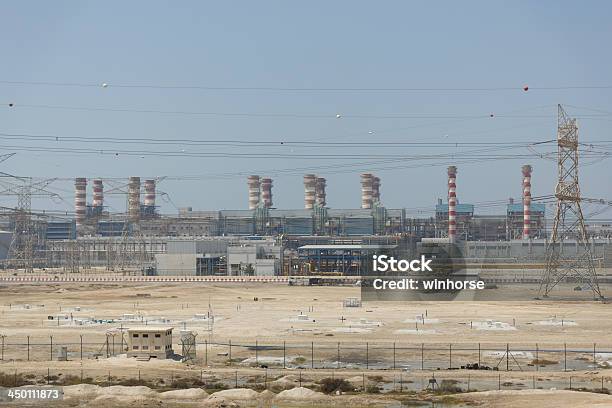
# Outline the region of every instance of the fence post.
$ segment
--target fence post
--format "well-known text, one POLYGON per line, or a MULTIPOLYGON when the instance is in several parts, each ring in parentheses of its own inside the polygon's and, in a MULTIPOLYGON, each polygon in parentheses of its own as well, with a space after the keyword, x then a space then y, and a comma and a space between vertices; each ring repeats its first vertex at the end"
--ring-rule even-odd
POLYGON ((506 352, 506 371, 509 371, 509 358, 510 354, 509 347, 509 343, 507 343, 506 352))
POLYGON ((481 364, 481 345, 482 344, 478 343, 478 364, 479 368, 481 364))
POLYGON ((421 370, 424 370, 424 343, 422 343, 421 346, 421 370))
POLYGON ((565 342, 564 345, 564 371, 567 371, 567 347, 565 342))
POLYGON ((31 360, 30 359, 30 337, 28 334, 27 339, 27 361, 31 360))
POLYGON ((452 343, 450 343, 449 346, 449 369, 452 369, 452 343))
POLYGON ((338 342, 337 345, 337 367, 339 370, 340 366, 340 342, 338 342))
POLYGON ((205 340, 205 366, 208 366, 208 342, 209 341, 205 340))
POLYGON ((498 390, 501 390, 501 374, 498 374, 498 390))
POLYGON ((228 355, 229 361, 229 365, 233 364, 232 363, 232 347, 231 338, 228 343, 229 343, 229 351, 228 355))
POLYGON ((235 388, 238 388, 238 373, 236 369, 235 374, 235 388))
POLYGON ((393 368, 395 371, 396 367, 396 344, 394 341, 393 346, 393 368))
POLYGON ((258 362, 258 340, 256 340, 255 343, 255 351, 256 363, 257 367, 259 365, 258 362))
POLYGON ((287 368, 286 367, 286 341, 283 341, 283 369, 287 368))
POLYGON ((570 374, 569 379, 569 389, 572 390, 572 377, 570 374))
POLYGON ((0 336, 1 338, 2 343, 1 350, 1 360, 4 360, 4 356, 5 342, 5 336, 0 336))
POLYGON ((597 365, 596 360, 596 343, 593 343, 593 365, 595 366, 597 365))
POLYGON ((314 342, 311 342, 311 368, 314 369, 314 342))
POLYGON ((83 336, 84 335, 80 334, 80 358, 82 361, 83 357, 83 336))
POLYGON ((50 381, 50 368, 48 368, 47 377, 47 385, 49 385, 50 381))
POLYGON ((400 372, 399 378, 400 386, 400 393, 404 392, 403 391, 403 374, 401 370, 400 372))
POLYGON ((53 337, 54 336, 50 335, 50 361, 54 360, 53 359, 53 337))
POLYGON ((366 342, 366 369, 369 369, 369 344, 370 343, 366 342))
MULTIPOLYGON (((538 343, 536 343, 536 371, 539 371, 539 350, 538 343)), ((534 387, 535 389, 535 386, 534 387)))

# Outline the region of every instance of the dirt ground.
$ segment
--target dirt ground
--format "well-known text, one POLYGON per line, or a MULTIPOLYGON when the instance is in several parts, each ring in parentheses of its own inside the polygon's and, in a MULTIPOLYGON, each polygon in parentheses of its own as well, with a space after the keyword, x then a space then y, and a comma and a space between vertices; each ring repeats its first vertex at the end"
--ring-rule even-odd
POLYGON ((399 369, 412 379, 405 389, 415 391, 426 387, 432 373, 441 378, 457 378, 463 390, 493 390, 503 381, 507 389, 519 383, 509 394, 483 393, 460 394, 468 404, 485 401, 485 406, 505 407, 528 397, 531 406, 595 406, 612 403, 601 395, 573 392, 569 399, 554 391, 552 400, 526 388, 564 389, 573 375, 574 387, 597 388, 602 377, 605 389, 612 388, 609 365, 612 360, 612 304, 591 301, 473 302, 368 302, 359 307, 344 307, 343 299, 359 296, 360 288, 352 286, 317 287, 254 283, 147 284, 118 285, 80 284, 7 284, 0 286, 0 336, 4 336, 4 358, 0 363, 0 372, 30 373, 39 383, 48 375, 83 375, 98 384, 123 378, 165 379, 165 388, 178 379, 190 377, 242 386, 254 383, 261 387, 293 370, 302 369, 304 383, 328 376, 340 375, 347 379, 361 374, 369 361, 367 376, 381 376, 375 383, 384 391, 399 390, 399 369), (122 356, 120 329, 106 344, 106 332, 117 329, 145 325, 174 326, 175 352, 180 353, 179 333, 182 328, 198 332, 198 346, 196 360, 190 365, 170 360, 137 361, 122 356), (449 364, 455 368, 479 358, 476 347, 482 345, 482 363, 493 366, 497 363, 500 377, 497 372, 446 370, 449 364), (52 361, 62 343, 69 346, 69 361, 52 361), (507 358, 502 354, 507 344, 512 348, 532 351, 507 358), (560 351, 564 346, 570 350, 569 373, 565 372, 560 351), (397 353, 398 369, 391 371, 375 364, 391 364, 392 353, 397 353), (311 344, 319 369, 310 372, 311 344), (545 363, 533 365, 534 347, 541 351, 538 357, 545 363), (425 371, 420 371, 421 346, 425 348, 425 371), (253 365, 270 365, 269 377, 253 365), (557 399, 568 405, 538 405, 557 399), (595 343, 597 364, 593 363, 590 351, 595 343), (81 335, 83 339, 84 360, 79 356, 81 335), (331 373, 336 364, 343 369, 331 373), (30 361, 26 358, 29 340, 30 361), (547 349, 557 350, 556 354, 547 353, 547 349), (262 348, 257 351, 251 346, 255 344, 262 348), (448 363, 448 346, 452 355, 448 363), (584 350, 573 354, 572 349, 584 350))

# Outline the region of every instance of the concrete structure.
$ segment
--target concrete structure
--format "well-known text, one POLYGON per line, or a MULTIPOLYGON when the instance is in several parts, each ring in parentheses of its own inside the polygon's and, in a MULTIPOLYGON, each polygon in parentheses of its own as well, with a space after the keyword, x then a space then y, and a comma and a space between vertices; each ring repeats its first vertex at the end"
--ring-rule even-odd
POLYGON ((155 327, 148 326, 144 327, 128 328, 128 338, 127 342, 128 346, 127 357, 148 358, 153 358, 164 359, 172 357, 174 353, 172 346, 172 327, 155 327))
POLYGON ((227 274, 231 276, 251 275, 258 276, 273 276, 280 273, 282 264, 282 247, 276 244, 276 240, 268 238, 269 239, 247 240, 242 240, 238 242, 232 243, 227 247, 227 274))

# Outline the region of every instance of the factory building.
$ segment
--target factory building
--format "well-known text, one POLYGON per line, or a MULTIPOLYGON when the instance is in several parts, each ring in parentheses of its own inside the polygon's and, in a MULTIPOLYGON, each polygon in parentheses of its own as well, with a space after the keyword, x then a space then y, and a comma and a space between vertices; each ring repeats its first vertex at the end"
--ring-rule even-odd
POLYGON ((233 276, 251 275, 258 276, 271 276, 281 274, 281 269, 283 262, 283 252, 281 247, 274 238, 252 237, 248 238, 230 237, 219 237, 215 238, 181 239, 171 239, 167 241, 166 251, 155 255, 155 264, 156 274, 161 275, 205 276, 215 275, 224 276, 228 275, 233 276))

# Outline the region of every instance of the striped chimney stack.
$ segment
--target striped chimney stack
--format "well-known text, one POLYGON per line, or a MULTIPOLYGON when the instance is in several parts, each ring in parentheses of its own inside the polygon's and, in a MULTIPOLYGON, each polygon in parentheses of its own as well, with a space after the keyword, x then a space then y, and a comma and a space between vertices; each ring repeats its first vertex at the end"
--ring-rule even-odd
POLYGON ((129 177, 128 188, 128 217, 130 222, 138 222, 140 219, 140 190, 141 184, 140 177, 133 176, 129 177))
POLYGON ((369 173, 362 173, 361 176, 361 209, 371 209, 373 205, 373 200, 374 188, 373 183, 374 185, 374 178, 373 174, 369 173))
POLYGON ((145 194, 144 199, 144 204, 145 206, 154 208, 155 207, 156 199, 156 181, 153 179, 147 179, 149 180, 145 180, 144 185, 145 194))
POLYGON ((103 207, 104 203, 104 195, 103 180, 101 179, 94 179, 93 182, 93 199, 92 203, 93 207, 100 208, 98 207, 103 207))
POLYGON ((531 222, 530 218, 531 196, 531 181, 532 167, 529 165, 522 166, 523 184, 523 239, 530 239, 530 232, 531 222))
POLYGON ((87 194, 86 190, 87 186, 87 179, 85 178, 79 177, 75 179, 75 217, 77 234, 82 234, 86 218, 86 198, 87 194))
POLYGON ((261 181, 259 175, 252 175, 247 178, 249 197, 248 195, 249 209, 253 210, 257 208, 259 204, 261 193, 261 181))
POLYGON ((314 174, 305 174, 303 180, 304 184, 305 204, 305 209, 309 210, 313 209, 315 204, 316 198, 316 192, 317 176, 314 174))
POLYGON ((449 166, 447 170, 448 178, 448 237, 450 243, 455 243, 457 230, 456 229, 456 207, 457 203, 456 188, 456 176, 457 170, 456 166, 449 166))
POLYGON ((264 208, 270 208, 273 206, 272 199, 272 191, 273 183, 271 178, 261 178, 261 200, 264 208))
POLYGON ((316 184, 316 202, 317 206, 322 208, 326 206, 326 179, 322 177, 317 177, 316 184))
POLYGON ((380 178, 374 175, 373 180, 372 186, 373 194, 373 202, 378 203, 380 203, 380 184, 381 186, 380 178))

